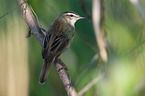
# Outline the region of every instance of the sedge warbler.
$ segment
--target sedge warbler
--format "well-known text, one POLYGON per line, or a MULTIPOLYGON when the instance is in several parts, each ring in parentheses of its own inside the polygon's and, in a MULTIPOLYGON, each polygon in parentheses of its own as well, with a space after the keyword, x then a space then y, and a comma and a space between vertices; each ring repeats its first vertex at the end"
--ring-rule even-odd
POLYGON ((59 57, 67 48, 69 48, 70 45, 73 39, 75 31, 75 27, 74 25, 76 21, 80 19, 84 19, 84 17, 81 17, 76 13, 72 11, 68 11, 66 12, 65 12, 59 15, 50 26, 47 32, 46 31, 46 35, 43 42, 42 50, 43 66, 40 74, 39 81, 40 84, 44 84, 47 78, 49 71, 50 68, 52 63, 53 63, 54 59, 59 57))

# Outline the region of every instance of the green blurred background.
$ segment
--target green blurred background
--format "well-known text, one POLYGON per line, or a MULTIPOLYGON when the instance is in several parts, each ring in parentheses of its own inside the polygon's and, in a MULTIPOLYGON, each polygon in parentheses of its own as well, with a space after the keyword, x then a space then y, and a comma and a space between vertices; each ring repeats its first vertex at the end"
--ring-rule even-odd
MULTIPOLYGON (((99 51, 95 39, 94 31, 92 21, 88 20, 81 20, 77 21, 76 26, 76 32, 75 37, 71 46, 61 57, 62 61, 66 64, 68 68, 73 82, 78 93, 86 85, 90 82, 97 77, 100 72, 104 72, 106 73, 105 77, 87 91, 83 96, 145 96, 145 47, 144 43, 145 31, 145 23, 136 7, 128 0, 105 0, 106 8, 106 13, 105 30, 107 34, 107 38, 109 43, 108 54, 108 63, 104 66, 100 58, 97 62, 90 63, 95 54, 99 51)), ((65 96, 67 95, 63 85, 53 66, 51 68, 47 81, 44 85, 39 85, 38 80, 42 65, 41 47, 33 35, 29 39, 25 38, 26 33, 27 35, 28 27, 22 17, 22 13, 19 7, 11 13, 0 19, 0 96, 65 96)), ((80 0, 31 0, 27 2, 32 6, 40 21, 41 26, 46 29, 48 29, 51 23, 52 23, 56 16, 65 11, 74 11, 81 15, 81 16, 85 16, 80 6, 80 0)), ((17 6, 18 4, 16 0, 0 0, 0 16, 17 6)), ((92 0, 84 0, 86 8, 91 16, 92 12, 92 0)), ((140 0, 140 3, 145 11, 145 0, 140 0)))

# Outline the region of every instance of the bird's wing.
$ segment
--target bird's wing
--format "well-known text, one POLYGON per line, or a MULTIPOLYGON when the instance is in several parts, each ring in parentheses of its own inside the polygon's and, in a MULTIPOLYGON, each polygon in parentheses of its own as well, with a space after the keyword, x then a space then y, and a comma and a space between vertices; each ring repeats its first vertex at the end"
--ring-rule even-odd
POLYGON ((42 49, 42 57, 44 60, 46 56, 49 48, 50 48, 51 38, 52 40, 52 35, 51 34, 47 34, 44 39, 42 49))
POLYGON ((50 34, 48 34, 45 38, 43 43, 42 54, 43 59, 44 59, 48 58, 46 59, 53 58, 55 58, 53 57, 59 54, 64 50, 68 43, 68 41, 66 37, 64 36, 66 35, 58 35, 54 34, 56 35, 50 34))

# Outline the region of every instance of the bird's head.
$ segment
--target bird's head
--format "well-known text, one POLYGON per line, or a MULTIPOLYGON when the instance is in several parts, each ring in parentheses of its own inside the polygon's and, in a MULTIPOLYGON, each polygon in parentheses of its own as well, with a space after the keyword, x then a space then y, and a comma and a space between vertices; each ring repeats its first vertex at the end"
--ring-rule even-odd
POLYGON ((80 16, 76 13, 72 11, 68 11, 66 12, 65 12, 59 15, 58 18, 60 19, 64 19, 65 21, 73 26, 74 26, 75 22, 80 19, 84 19, 86 17, 82 17, 80 16))

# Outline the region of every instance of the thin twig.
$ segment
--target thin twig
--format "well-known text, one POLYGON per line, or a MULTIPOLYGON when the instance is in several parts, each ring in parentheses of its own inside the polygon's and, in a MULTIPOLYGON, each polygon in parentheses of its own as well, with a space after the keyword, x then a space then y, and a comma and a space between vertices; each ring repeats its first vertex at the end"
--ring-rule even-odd
MULTIPOLYGON (((24 3, 21 7, 22 13, 23 11, 23 16, 25 21, 30 28, 31 29, 31 33, 33 34, 40 44, 42 47, 44 36, 44 35, 39 27, 35 18, 29 5, 27 4, 29 3, 24 3)), ((69 73, 67 70, 63 70, 61 69, 66 69, 66 68, 63 63, 60 59, 58 61, 57 57, 54 63, 55 69, 56 69, 59 76, 62 81, 62 83, 63 83, 68 95, 69 96, 77 96, 77 93, 71 81, 69 73)), ((19 4, 23 3, 25 1, 23 0, 18 0, 19 4)))
POLYGON ((132 52, 134 51, 145 43, 145 39, 143 40, 130 49, 124 54, 122 55, 127 55, 132 52))
POLYGON ((104 74, 99 75, 101 76, 95 78, 82 89, 78 94, 78 96, 81 96, 85 93, 94 85, 100 81, 104 76, 104 74))
POLYGON ((10 13, 19 7, 24 3, 26 2, 24 2, 20 4, 14 8, 10 10, 1 16, 0 17, 1 20, 2 18, 10 13))
POLYGON ((38 24, 41 29, 41 26, 37 15, 31 6, 30 5, 31 10, 35 16, 38 24))
POLYGON ((86 78, 84 77, 88 75, 87 74, 91 72, 92 68, 91 70, 90 68, 92 65, 94 69, 94 65, 97 65, 97 62, 95 62, 99 60, 98 59, 100 56, 100 54, 99 53, 95 54, 95 55, 90 62, 81 67, 75 74, 74 77, 75 79, 77 74, 78 75, 82 72, 83 72, 84 69, 86 71, 82 74, 80 76, 79 81, 78 79, 75 83, 75 87, 81 82, 83 78, 86 78), (87 71, 86 69, 87 67, 87 71))

